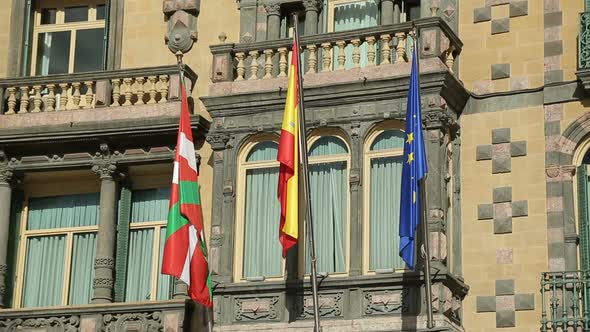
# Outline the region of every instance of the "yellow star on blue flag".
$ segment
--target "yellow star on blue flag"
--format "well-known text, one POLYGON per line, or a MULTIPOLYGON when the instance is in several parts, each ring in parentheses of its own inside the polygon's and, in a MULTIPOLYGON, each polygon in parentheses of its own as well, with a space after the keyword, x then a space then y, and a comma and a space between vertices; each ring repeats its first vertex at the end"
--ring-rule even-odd
POLYGON ((421 205, 419 192, 421 183, 420 180, 424 178, 427 172, 427 163, 424 143, 422 131, 420 98, 419 76, 416 51, 414 48, 414 53, 412 59, 412 65, 406 117, 406 139, 404 143, 404 160, 408 161, 403 163, 400 210, 400 224, 399 231, 400 241, 399 254, 406 263, 409 268, 413 270, 415 261, 416 230, 420 222, 420 212, 421 205))

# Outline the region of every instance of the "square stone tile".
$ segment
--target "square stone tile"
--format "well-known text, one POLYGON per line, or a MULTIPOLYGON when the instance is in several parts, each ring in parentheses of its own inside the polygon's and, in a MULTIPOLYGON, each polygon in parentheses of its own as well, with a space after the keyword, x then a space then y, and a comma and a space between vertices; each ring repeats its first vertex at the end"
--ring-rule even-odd
POLYGON ((514 327, 516 326, 515 321, 515 311, 505 310, 507 311, 497 311, 496 314, 496 326, 497 328, 508 327, 514 327))
POLYGON ((512 188, 510 187, 500 187, 498 188, 494 188, 493 191, 493 203, 498 203, 511 202, 512 200, 512 188))
POLYGON ((476 299, 476 311, 480 313, 483 312, 495 312, 496 310, 496 297, 494 296, 477 296, 476 299))
MULTIPOLYGON (((495 285, 495 295, 499 296, 498 298, 502 297, 499 295, 514 295, 515 291, 515 281, 512 279, 505 279, 503 280, 496 280, 495 285)), ((514 309, 514 301, 512 298, 512 309, 514 309)), ((500 310, 500 306, 497 306, 498 310, 500 310)), ((509 309, 507 308, 502 308, 505 309, 509 309)))

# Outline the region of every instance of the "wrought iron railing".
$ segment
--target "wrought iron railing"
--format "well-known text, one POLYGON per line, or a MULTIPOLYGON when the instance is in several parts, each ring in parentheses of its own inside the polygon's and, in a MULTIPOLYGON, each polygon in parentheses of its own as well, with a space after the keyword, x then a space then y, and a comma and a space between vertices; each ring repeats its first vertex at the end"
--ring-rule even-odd
POLYGON ((546 272, 542 274, 541 284, 542 302, 542 308, 541 331, 545 332, 549 331, 553 332, 570 331, 590 331, 590 271, 566 271, 564 272, 546 272))
POLYGON ((578 69, 590 69, 590 12, 584 12, 580 14, 579 36, 578 43, 579 41, 578 50, 578 69))

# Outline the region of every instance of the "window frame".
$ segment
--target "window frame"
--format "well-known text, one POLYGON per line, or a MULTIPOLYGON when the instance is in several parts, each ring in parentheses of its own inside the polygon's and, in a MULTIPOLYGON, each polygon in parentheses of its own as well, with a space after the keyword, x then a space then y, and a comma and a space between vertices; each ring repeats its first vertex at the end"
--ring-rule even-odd
MULTIPOLYGON (((172 287, 172 293, 169 300, 157 300, 159 278, 162 276, 159 270, 159 252, 161 241, 167 240, 161 237, 161 229, 167 227, 167 219, 155 221, 141 222, 132 222, 133 214, 132 215, 133 198, 134 192, 144 190, 168 188, 171 186, 172 172, 172 165, 170 165, 170 174, 155 174, 132 176, 131 180, 133 184, 130 189, 131 193, 131 200, 129 206, 129 236, 127 240, 128 248, 130 244, 131 233, 133 230, 148 229, 153 229, 153 242, 151 264, 150 299, 142 301, 126 301, 127 287, 125 284, 125 291, 122 295, 123 303, 150 303, 160 301, 168 301, 173 299, 174 287, 172 287)), ((125 265, 126 273, 126 279, 128 275, 128 260, 125 265)), ((129 257, 129 247, 127 250, 127 261, 129 257)))
MULTIPOLYGON (((103 28, 105 32, 108 28, 106 25, 107 21, 106 17, 110 14, 105 11, 105 19, 100 20, 96 19, 98 5, 106 5, 107 0, 44 0, 44 2, 36 1, 33 10, 33 18, 31 26, 31 32, 32 38, 30 46, 31 52, 31 56, 29 68, 31 76, 36 76, 38 48, 39 35, 43 33, 69 31, 70 35, 68 72, 62 74, 70 74, 74 73, 76 38, 78 31, 83 30, 103 28), (64 22, 65 16, 65 8, 84 5, 89 7, 87 21, 66 23, 64 22), (56 24, 41 24, 42 9, 56 8, 56 24)), ((103 64, 107 50, 103 50, 103 64)))
MULTIPOLYGON (((246 160, 250 153, 256 145, 266 142, 273 142, 279 145, 279 137, 275 134, 264 133, 255 136, 249 139, 239 150, 237 160, 237 173, 236 190, 237 196, 236 200, 235 227, 235 240, 233 270, 233 281, 237 283, 246 282, 252 282, 243 276, 244 259, 245 221, 246 193, 244 189, 246 185, 247 171, 253 169, 261 169, 274 167, 279 168, 279 162, 275 160, 271 160, 248 162, 246 160)), ((282 259, 282 275, 278 276, 264 276, 264 281, 283 281, 286 277, 286 264, 285 259, 282 259)), ((277 231, 279 223, 279 217, 277 214, 277 231)))
MULTIPOLYGON (((346 155, 342 154, 321 156, 312 157, 308 155, 308 164, 311 165, 315 164, 346 161, 346 204, 346 224, 345 228, 346 232, 345 243, 346 249, 345 272, 328 272, 329 277, 348 277, 350 274, 350 266, 351 254, 350 250, 351 234, 351 192, 349 183, 351 166, 351 148, 350 144, 340 130, 332 128, 323 128, 312 131, 307 141, 308 150, 310 151, 313 144, 323 137, 329 136, 337 138, 346 146, 347 150, 346 155)), ((306 268, 305 264, 306 260, 305 244, 301 246, 298 254, 303 257, 303 263, 299 267, 300 274, 306 277, 310 275, 305 272, 306 268)), ((306 242, 306 224, 302 224, 303 230, 301 233, 300 241, 306 242)), ((317 271, 322 273, 327 271, 317 271)))
POLYGON ((40 308, 38 307, 23 307, 24 286, 28 239, 34 237, 56 235, 66 235, 66 240, 64 259, 64 273, 61 303, 49 307, 69 306, 69 293, 72 263, 74 235, 95 232, 98 236, 98 226, 99 222, 94 226, 56 228, 41 230, 27 230, 28 223, 29 203, 31 198, 39 198, 81 194, 99 193, 100 189, 96 183, 79 183, 76 188, 68 187, 68 182, 61 182, 62 185, 56 185, 56 183, 52 183, 48 186, 41 183, 34 184, 30 186, 25 185, 25 192, 23 200, 19 234, 17 266, 15 273, 15 289, 12 301, 12 308, 19 309, 25 308, 27 309, 40 308), (67 191, 59 188, 69 188, 67 191))
MULTIPOLYGON (((370 237, 370 214, 371 166, 371 159, 390 157, 403 156, 403 148, 371 151, 371 146, 382 133, 392 130, 398 130, 405 134, 404 122, 395 121, 386 121, 376 125, 366 137, 363 148, 363 218, 362 216, 363 224, 363 260, 362 267, 363 275, 375 275, 380 273, 370 269, 370 250, 371 246, 370 237)), ((408 269, 391 268, 391 272, 406 272, 408 269)))

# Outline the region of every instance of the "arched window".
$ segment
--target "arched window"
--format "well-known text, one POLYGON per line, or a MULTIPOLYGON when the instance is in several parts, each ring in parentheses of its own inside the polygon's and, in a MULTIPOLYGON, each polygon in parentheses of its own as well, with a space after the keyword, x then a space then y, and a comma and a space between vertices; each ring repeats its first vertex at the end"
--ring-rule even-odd
POLYGON ((365 211, 365 234, 364 241, 369 245, 365 247, 364 272, 389 271, 393 269, 404 268, 404 264, 397 253, 399 248, 399 212, 402 166, 403 158, 404 132, 398 129, 388 129, 384 130, 378 130, 369 136, 365 148, 365 167, 364 201, 365 211))
MULTIPOLYGON (((335 136, 322 136, 311 140, 309 151, 309 167, 313 220, 318 272, 337 273, 347 273, 348 261, 348 202, 349 198, 348 181, 349 149, 341 139, 335 136)), ((310 257, 306 253, 306 273, 310 271, 310 257)), ((308 248, 308 240, 305 247, 308 248)))
POLYGON ((277 196, 277 190, 279 166, 277 160, 278 145, 275 141, 266 140, 248 143, 240 156, 238 187, 239 196, 238 201, 236 232, 237 236, 236 241, 235 280, 259 280, 263 278, 282 277, 283 273, 282 249, 278 238, 280 211, 280 206, 277 196))

